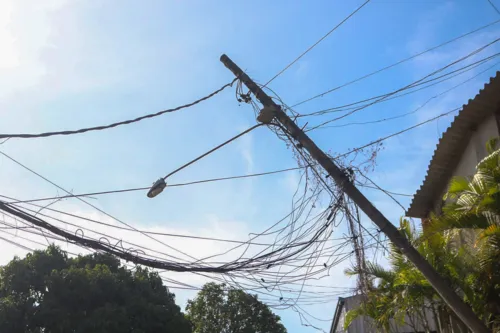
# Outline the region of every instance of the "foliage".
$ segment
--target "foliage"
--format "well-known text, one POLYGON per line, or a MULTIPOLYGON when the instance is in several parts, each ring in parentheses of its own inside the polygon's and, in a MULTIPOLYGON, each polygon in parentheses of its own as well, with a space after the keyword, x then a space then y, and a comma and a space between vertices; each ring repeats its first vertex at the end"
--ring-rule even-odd
MULTIPOLYGON (((359 308, 349 311, 346 317, 345 327, 349 326, 353 320, 361 316, 367 316, 373 319, 373 323, 378 330, 386 332, 391 331, 395 325, 405 322, 411 326, 415 324, 411 321, 423 323, 427 327, 429 318, 424 314, 437 310, 438 303, 435 292, 423 276, 406 258, 397 247, 391 245, 388 258, 391 268, 387 269, 377 264, 368 261, 365 274, 370 281, 371 286, 364 300, 359 308)), ((444 262, 449 262, 453 260, 448 253, 441 253, 442 257, 438 260, 433 252, 435 247, 439 247, 440 240, 435 238, 431 241, 419 242, 418 235, 408 220, 400 219, 400 232, 430 261, 444 269, 444 262)), ((360 273, 355 269, 346 270, 347 275, 355 275, 360 273)))
POLYGON ((268 306, 259 301, 256 295, 251 295, 236 289, 227 289, 224 284, 207 283, 193 300, 188 301, 187 309, 187 315, 193 324, 195 333, 286 333, 286 329, 280 322, 280 317, 272 313, 268 306))
POLYGON ((157 274, 138 267, 133 272, 120 265, 118 260, 109 255, 99 254, 70 258, 57 247, 51 245, 47 250, 30 253, 24 259, 16 258, 0 269, 0 332, 20 333, 25 332, 32 333, 71 332, 116 333, 131 332, 135 333, 150 332, 173 332, 186 333, 191 332, 191 325, 175 303, 175 296, 168 291, 157 274))

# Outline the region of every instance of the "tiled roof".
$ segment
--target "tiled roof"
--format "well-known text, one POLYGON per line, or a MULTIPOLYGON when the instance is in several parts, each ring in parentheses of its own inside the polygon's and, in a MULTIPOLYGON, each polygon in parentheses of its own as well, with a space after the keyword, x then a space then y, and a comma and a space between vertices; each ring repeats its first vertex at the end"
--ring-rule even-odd
POLYGON ((500 110, 500 72, 497 72, 495 77, 491 78, 489 83, 485 84, 484 88, 472 99, 469 100, 464 106, 444 133, 438 143, 431 160, 423 183, 414 196, 406 215, 412 217, 425 218, 432 209, 433 204, 442 193, 448 182, 453 171, 456 167, 470 139, 474 129, 493 113, 500 110))

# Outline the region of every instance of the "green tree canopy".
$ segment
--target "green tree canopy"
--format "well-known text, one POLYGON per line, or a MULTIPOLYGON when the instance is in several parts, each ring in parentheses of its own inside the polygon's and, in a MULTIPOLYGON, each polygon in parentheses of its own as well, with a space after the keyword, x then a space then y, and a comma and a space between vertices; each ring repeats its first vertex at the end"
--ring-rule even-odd
POLYGON ((16 258, 0 269, 0 332, 19 333, 89 332, 96 333, 121 333, 164 332, 187 333, 191 332, 191 325, 175 303, 175 297, 163 284, 158 274, 139 267, 133 271, 127 269, 114 257, 104 254, 96 254, 71 258, 54 245, 43 251, 35 251, 22 259, 16 258))
POLYGON ((228 290, 224 284, 207 283, 193 300, 188 301, 187 310, 188 318, 192 321, 195 333, 286 333, 286 329, 280 322, 280 317, 272 313, 268 306, 259 301, 256 295, 251 295, 246 293, 241 290, 233 289, 228 290))

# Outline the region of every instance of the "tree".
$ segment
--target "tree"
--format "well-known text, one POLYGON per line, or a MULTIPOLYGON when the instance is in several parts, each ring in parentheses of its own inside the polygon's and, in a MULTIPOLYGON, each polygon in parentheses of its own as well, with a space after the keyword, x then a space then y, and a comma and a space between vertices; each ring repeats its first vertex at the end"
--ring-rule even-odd
POLYGON ((197 295, 194 299, 189 301, 186 309, 188 317, 193 324, 195 333, 286 333, 286 329, 280 322, 280 317, 271 312, 268 306, 259 301, 256 295, 251 295, 236 289, 227 289, 224 284, 207 283, 197 295))
POLYGON ((8 264, 0 269, 0 332, 19 333, 91 332, 96 333, 119 333, 172 332, 187 333, 191 332, 191 325, 175 303, 175 296, 166 289, 157 273, 138 267, 133 272, 121 265, 118 259, 106 254, 95 254, 70 258, 57 247, 51 246, 44 251, 34 251, 22 259, 16 257, 8 264))

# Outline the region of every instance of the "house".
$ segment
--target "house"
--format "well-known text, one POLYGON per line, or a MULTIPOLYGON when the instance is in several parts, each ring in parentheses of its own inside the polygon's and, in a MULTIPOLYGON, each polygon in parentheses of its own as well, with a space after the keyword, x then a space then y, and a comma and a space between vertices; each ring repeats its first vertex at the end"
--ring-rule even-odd
MULTIPOLYGON (((330 333, 375 333, 377 331, 371 318, 364 316, 356 318, 349 326, 346 330, 344 326, 347 312, 360 306, 364 296, 362 295, 355 295, 347 298, 339 298, 336 308, 330 331, 330 333)), ((405 333, 424 332, 426 331, 424 326, 422 320, 415 318, 417 317, 411 318, 406 317, 404 322, 412 324, 397 325, 395 321, 392 321, 392 327, 391 332, 398 333, 405 333)), ((425 314, 430 332, 436 332, 436 327, 433 315, 431 311, 427 310, 425 314)))
POLYGON ((452 177, 457 176, 472 176, 475 172, 475 168, 479 161, 487 155, 485 144, 489 139, 500 136, 500 72, 497 72, 477 95, 465 105, 444 133, 438 143, 431 160, 423 183, 417 191, 406 213, 408 217, 421 218, 424 228, 426 220, 431 212, 439 212, 443 202, 442 198, 452 177))

